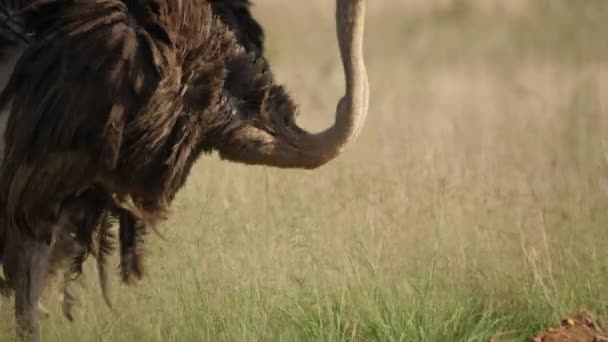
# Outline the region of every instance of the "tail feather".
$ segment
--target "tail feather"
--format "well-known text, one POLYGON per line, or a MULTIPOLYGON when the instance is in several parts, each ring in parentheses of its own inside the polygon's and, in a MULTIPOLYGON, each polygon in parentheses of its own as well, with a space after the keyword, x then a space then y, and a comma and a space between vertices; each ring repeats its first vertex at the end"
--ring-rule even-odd
POLYGON ((113 307, 110 296, 110 286, 107 269, 108 258, 115 249, 115 235, 111 230, 112 224, 111 217, 106 213, 103 217, 98 231, 97 240, 96 258, 99 280, 103 298, 108 307, 113 311, 113 307))

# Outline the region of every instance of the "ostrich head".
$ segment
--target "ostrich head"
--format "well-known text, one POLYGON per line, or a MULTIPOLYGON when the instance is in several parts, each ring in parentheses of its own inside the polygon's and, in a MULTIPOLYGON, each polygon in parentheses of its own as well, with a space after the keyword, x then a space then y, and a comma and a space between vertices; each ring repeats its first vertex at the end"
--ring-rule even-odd
MULTIPOLYGON (((233 115, 215 147, 223 159, 247 164, 264 165, 285 168, 300 168, 311 169, 319 167, 338 156, 348 144, 354 141, 362 129, 367 114, 369 93, 367 75, 363 55, 363 47, 365 0, 336 0, 336 21, 337 35, 345 78, 345 95, 338 101, 334 124, 322 132, 313 134, 299 127, 295 122, 296 107, 281 86, 271 85, 264 90, 264 95, 259 106, 255 106, 257 112, 253 113, 237 100, 228 100, 233 115)), ((239 71, 233 73, 239 75, 239 81, 231 82, 228 74, 228 89, 233 82, 238 89, 246 88, 241 78, 252 70, 236 61, 230 69, 239 71)), ((229 93, 235 94, 230 88, 229 93)))

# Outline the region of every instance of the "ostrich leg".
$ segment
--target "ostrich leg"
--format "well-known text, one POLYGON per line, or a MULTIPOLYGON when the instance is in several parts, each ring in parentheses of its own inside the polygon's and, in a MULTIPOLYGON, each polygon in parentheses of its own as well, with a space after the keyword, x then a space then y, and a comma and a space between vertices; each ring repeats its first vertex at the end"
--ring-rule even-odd
POLYGON ((43 288, 48 265, 48 259, 50 251, 50 242, 37 240, 22 233, 21 239, 17 240, 21 248, 16 251, 16 261, 15 314, 16 321, 17 335, 20 340, 31 341, 40 341, 39 311, 38 307, 43 288))
POLYGON ((74 224, 66 222, 62 222, 61 229, 56 231, 54 242, 51 248, 49 267, 49 279, 57 277, 62 277, 59 281, 61 285, 60 287, 63 293, 63 301, 62 306, 65 317, 72 322, 73 320, 72 308, 78 303, 78 299, 73 274, 80 271, 80 267, 86 256, 86 248, 76 237, 74 224))

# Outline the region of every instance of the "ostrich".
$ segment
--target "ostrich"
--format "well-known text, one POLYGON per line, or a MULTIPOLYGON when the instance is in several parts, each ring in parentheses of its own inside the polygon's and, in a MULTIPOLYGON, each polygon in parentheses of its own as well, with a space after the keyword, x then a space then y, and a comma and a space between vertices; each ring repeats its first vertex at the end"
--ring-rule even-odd
MULTIPOLYGON (((82 265, 90 252, 96 257, 103 296, 107 304, 111 307, 108 291, 108 278, 105 265, 106 257, 113 249, 113 236, 110 232, 112 218, 106 212, 101 214, 97 221, 88 222, 89 226, 77 228, 67 225, 71 229, 61 229, 55 232, 55 242, 52 248, 47 279, 57 275, 59 269, 65 268, 63 276, 63 314, 70 320, 74 320, 71 311, 76 299, 71 283, 82 272, 82 265), (72 259, 72 264, 67 264, 72 259)), ((22 0, 0 0, 0 89, 4 88, 14 64, 29 42, 28 36, 24 32, 26 27, 33 27, 44 24, 45 12, 32 13, 28 16, 18 16, 14 13, 23 10, 29 2, 22 0)), ((249 0, 212 0, 210 4, 213 12, 234 34, 238 43, 248 51, 258 56, 263 53, 264 31, 250 13, 251 4, 249 0)), ((143 277, 142 242, 141 236, 145 231, 145 226, 128 212, 115 208, 121 223, 120 228, 121 272, 123 283, 132 284, 143 277)), ((0 130, 5 131, 7 115, 0 115, 0 130)), ((0 285, 3 294, 10 295, 3 280, 0 285)), ((49 314, 40 302, 40 310, 46 318, 49 314)), ((2 156, 4 148, 4 141, 0 139, 0 151, 2 156)), ((1 249, 4 244, 0 240, 0 259, 2 255, 1 249)))
POLYGON ((86 241, 91 239, 91 230, 104 225, 108 217, 119 219, 120 235, 135 232, 138 225, 153 226, 162 219, 178 191, 182 188, 194 162, 201 156, 216 151, 223 160, 283 168, 314 169, 334 159, 357 137, 363 127, 368 107, 368 81, 363 58, 364 0, 336 0, 336 28, 345 77, 346 93, 338 102, 334 125, 318 134, 309 133, 295 124, 296 106, 284 87, 276 83, 259 44, 247 45, 252 29, 231 29, 229 15, 223 21, 213 15, 213 0, 160 1, 154 0, 37 0, 18 11, 29 40, 0 96, 0 108, 7 106, 9 114, 4 140, 6 145, 0 175, 0 196, 4 271, 8 285, 15 291, 15 313, 18 335, 36 340, 40 337, 37 307, 60 232, 71 232, 86 241))
MULTIPOLYGON (((97 261, 100 281, 104 299, 111 308, 105 262, 107 256, 113 249, 113 236, 110 232, 112 217, 106 212, 101 212, 98 220, 88 222, 93 226, 65 229, 55 232, 57 243, 53 244, 48 274, 57 276, 58 269, 65 268, 63 278, 64 303, 63 308, 64 314, 68 319, 73 320, 71 310, 76 300, 73 287, 69 286, 74 278, 80 275, 83 263, 89 254, 93 254, 97 261), (66 264, 71 258, 72 264, 66 264)), ((29 2, 22 0, 0 0, 0 89, 4 88, 7 81, 9 72, 29 41, 28 35, 24 33, 26 27, 33 27, 35 32, 41 29, 36 26, 45 25, 45 11, 32 12, 27 16, 18 16, 13 13, 24 9, 29 2)), ((244 47, 246 51, 259 56, 263 53, 264 31, 250 13, 251 4, 249 0, 212 0, 210 3, 212 11, 234 34, 238 44, 244 47)), ((145 225, 128 211, 115 208, 115 216, 120 217, 120 231, 121 271, 122 281, 132 285, 143 277, 142 236, 145 231, 145 225)), ((8 117, 3 114, 0 118, 0 129, 4 131, 8 117)), ((10 295, 3 281, 2 294, 10 295)), ((40 308, 45 317, 49 314, 40 303, 40 308)), ((4 141, 0 139, 1 156, 4 149, 4 141)), ((2 255, 1 249, 4 244, 0 240, 0 259, 2 255)))

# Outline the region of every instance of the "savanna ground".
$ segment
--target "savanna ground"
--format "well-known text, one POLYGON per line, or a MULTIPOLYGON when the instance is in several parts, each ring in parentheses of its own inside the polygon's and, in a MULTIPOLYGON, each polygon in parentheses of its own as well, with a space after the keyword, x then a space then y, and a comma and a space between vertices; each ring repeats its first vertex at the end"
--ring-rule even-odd
MULTIPOLYGON (((140 287, 128 288, 115 282, 112 295, 118 314, 113 316, 101 301, 93 264, 88 266, 77 323, 68 324, 56 303, 51 303, 53 317, 44 322, 44 341, 490 341, 523 341, 583 305, 600 317, 608 315, 608 79, 608 48, 605 21, 608 16, 608 0, 467 1, 409 0, 369 0, 365 51, 372 90, 369 119, 360 139, 343 156, 317 171, 295 171, 242 166, 220 161, 214 156, 201 158, 175 205, 170 220, 162 227, 169 241, 149 235, 148 276, 140 287)), ((268 52, 278 79, 287 84, 301 104, 301 123, 316 130, 328 124, 343 85, 335 41, 332 1, 257 1, 255 11, 266 28, 268 52)), ((1 301, 0 336, 12 337, 12 300, 1 301)))

